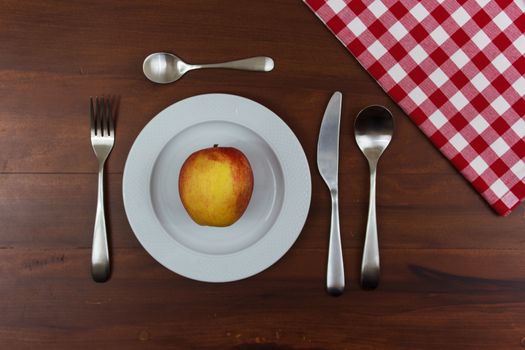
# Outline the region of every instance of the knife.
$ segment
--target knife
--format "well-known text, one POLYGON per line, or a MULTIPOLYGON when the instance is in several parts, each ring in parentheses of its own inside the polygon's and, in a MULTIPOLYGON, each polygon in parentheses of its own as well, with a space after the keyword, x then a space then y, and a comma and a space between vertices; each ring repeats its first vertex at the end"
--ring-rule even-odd
POLYGON ((344 271, 340 233, 338 201, 338 173, 339 151, 339 139, 342 96, 341 92, 336 91, 332 96, 326 108, 321 125, 318 143, 317 154, 317 161, 319 172, 330 190, 332 205, 327 272, 327 289, 328 293, 334 296, 342 294, 345 286, 344 271))

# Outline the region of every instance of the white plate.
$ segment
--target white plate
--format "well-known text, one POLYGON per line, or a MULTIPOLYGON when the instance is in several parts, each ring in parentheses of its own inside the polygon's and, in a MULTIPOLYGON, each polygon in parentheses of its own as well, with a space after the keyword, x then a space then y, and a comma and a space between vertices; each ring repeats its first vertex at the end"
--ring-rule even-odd
POLYGON ((281 258, 294 243, 301 231, 309 210, 311 195, 311 181, 308 163, 301 145, 289 127, 274 113, 260 104, 239 96, 223 94, 206 94, 185 99, 168 107, 149 122, 136 139, 127 158, 123 178, 123 195, 125 210, 131 226, 137 238, 143 246, 158 262, 178 274, 197 280, 211 282, 226 282, 246 278, 264 270, 281 258), (178 178, 181 165, 192 152, 215 145, 239 148, 247 157, 254 173, 254 190, 247 210, 235 224, 224 228, 200 226, 193 222, 183 207, 178 192, 178 178))

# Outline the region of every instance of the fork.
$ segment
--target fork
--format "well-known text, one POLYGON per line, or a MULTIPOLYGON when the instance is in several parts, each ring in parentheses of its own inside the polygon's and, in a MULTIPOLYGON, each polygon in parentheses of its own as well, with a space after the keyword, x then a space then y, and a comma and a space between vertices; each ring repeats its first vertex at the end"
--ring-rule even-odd
POLYGON ((108 98, 101 98, 95 97, 95 102, 90 96, 91 136, 91 143, 99 164, 98 173, 98 192, 97 205, 94 229, 91 264, 91 271, 93 279, 97 282, 104 282, 109 278, 110 272, 110 267, 107 234, 105 219, 103 182, 104 168, 105 162, 113 147, 114 143, 114 126, 111 103, 108 98))

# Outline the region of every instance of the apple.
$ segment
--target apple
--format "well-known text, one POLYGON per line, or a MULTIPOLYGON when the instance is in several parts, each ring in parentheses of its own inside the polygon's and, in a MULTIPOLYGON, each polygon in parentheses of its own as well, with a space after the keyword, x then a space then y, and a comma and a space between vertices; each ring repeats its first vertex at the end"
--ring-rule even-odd
POLYGON ((185 161, 180 171, 179 178, 179 194, 183 205, 190 217, 199 225, 208 226, 224 227, 232 225, 243 215, 251 199, 253 188, 253 175, 250 163, 244 154, 238 149, 231 147, 220 147, 216 146, 193 152, 185 161))

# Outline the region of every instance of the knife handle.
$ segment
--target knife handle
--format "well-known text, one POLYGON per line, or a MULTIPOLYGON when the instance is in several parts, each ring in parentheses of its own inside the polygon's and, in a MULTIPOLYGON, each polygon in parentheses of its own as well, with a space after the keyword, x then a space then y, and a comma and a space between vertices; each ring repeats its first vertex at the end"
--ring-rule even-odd
POLYGON ((328 257, 327 276, 327 292, 333 296, 337 296, 342 294, 345 286, 344 270, 340 232, 338 200, 338 194, 337 190, 331 190, 332 207, 330 232, 328 257))

